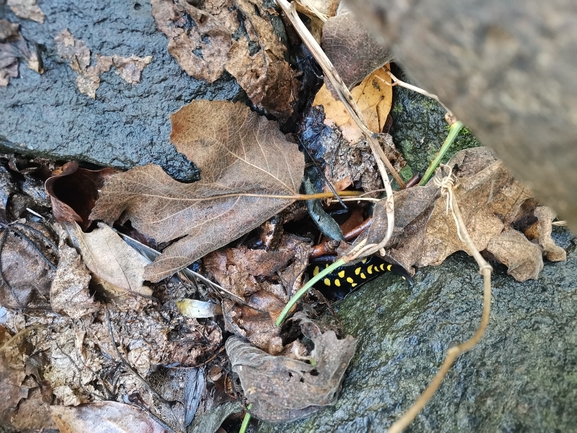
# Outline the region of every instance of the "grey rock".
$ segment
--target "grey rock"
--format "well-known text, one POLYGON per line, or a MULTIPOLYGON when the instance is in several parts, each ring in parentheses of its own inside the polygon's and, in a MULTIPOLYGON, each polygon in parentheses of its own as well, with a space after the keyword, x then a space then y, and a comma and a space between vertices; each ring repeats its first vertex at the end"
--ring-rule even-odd
POLYGON ((210 85, 187 76, 167 51, 167 39, 157 28, 150 11, 150 2, 145 0, 80 2, 69 0, 55 0, 39 4, 47 18, 43 24, 19 19, 5 6, 0 6, 0 16, 20 24, 23 37, 39 45, 46 73, 39 75, 20 64, 20 78, 12 78, 8 87, 0 88, 0 145, 6 151, 45 157, 58 160, 77 160, 124 169, 148 163, 157 163, 173 176, 181 180, 192 180, 198 177, 198 169, 182 155, 178 153, 169 141, 170 129, 169 115, 193 99, 220 99, 234 101, 244 98, 244 93, 229 75, 210 85), (133 85, 124 81, 112 70, 103 74, 94 100, 79 92, 75 82, 77 74, 57 53, 54 40, 66 28, 75 38, 82 40, 92 53, 92 65, 95 54, 128 57, 135 55, 140 57, 153 56, 152 62, 144 68, 141 82, 133 85))
MULTIPOLYGON (((538 280, 517 283, 499 266, 494 273, 492 311, 488 328, 479 345, 459 357, 443 382, 438 392, 406 431, 411 433, 432 432, 576 432, 577 426, 577 335, 574 331, 577 324, 577 240, 566 229, 556 229, 554 238, 568 253, 568 262, 547 263, 538 280)), ((357 350, 345 379, 341 396, 335 407, 325 409, 307 420, 290 424, 274 425, 261 423, 259 432, 383 432, 410 407, 436 373, 448 348, 469 338, 476 329, 482 312, 482 278, 474 261, 462 252, 449 258, 442 266, 420 270, 415 276, 415 285, 411 287, 388 274, 368 284, 344 300, 338 307, 338 313, 348 333, 359 338, 357 350)))

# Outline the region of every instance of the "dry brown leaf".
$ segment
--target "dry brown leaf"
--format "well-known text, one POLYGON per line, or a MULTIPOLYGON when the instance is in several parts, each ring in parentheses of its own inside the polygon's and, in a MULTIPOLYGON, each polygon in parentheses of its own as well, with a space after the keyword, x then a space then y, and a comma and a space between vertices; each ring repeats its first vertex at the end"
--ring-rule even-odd
POLYGON ((521 233, 512 229, 507 229, 490 239, 486 249, 490 253, 500 262, 507 266, 509 274, 514 277, 517 281, 525 281, 529 279, 537 279, 543 268, 542 251, 538 246, 532 243, 521 233))
POLYGON ((349 88, 355 85, 380 67, 389 62, 392 58, 388 49, 378 42, 371 32, 350 13, 347 13, 330 18, 323 26, 322 47, 342 79, 349 88))
POLYGON ((18 24, 14 24, 4 19, 0 19, 0 87, 8 86, 10 78, 17 77, 19 60, 25 60, 29 68, 41 75, 44 71, 39 51, 35 43, 27 41, 20 35, 18 24))
POLYGON ((119 300, 134 296, 144 296, 150 297, 153 291, 148 287, 143 285, 144 268, 148 261, 121 239, 117 233, 105 224, 99 223, 98 228, 89 233, 83 233, 78 225, 72 223, 67 225, 72 242, 79 250, 86 266, 98 280, 109 298, 119 300))
POLYGON ((59 247, 60 259, 58 267, 50 289, 50 299, 52 310, 60 314, 66 315, 74 319, 90 314, 99 310, 101 306, 95 302, 88 289, 88 286, 91 279, 90 273, 84 264, 81 258, 74 248, 67 246, 63 241, 59 247))
POLYGON ((109 401, 104 401, 81 405, 76 407, 58 406, 51 406, 51 414, 60 431, 69 433, 78 432, 96 432, 119 433, 146 432, 149 433, 166 433, 166 429, 159 424, 146 413, 139 409, 130 405, 109 401))
POLYGON ((16 15, 22 18, 27 19, 33 20, 40 23, 44 23, 45 16, 41 9, 38 6, 36 0, 7 0, 7 4, 14 13, 16 15))
MULTIPOLYGON (((350 91, 364 117, 367 126, 373 133, 381 133, 391 108, 393 95, 390 77, 382 67, 368 76, 357 86, 350 91)), ((328 126, 337 125, 341 130, 344 138, 353 143, 357 143, 361 138, 363 134, 341 101, 335 98, 324 84, 315 96, 313 106, 323 105, 325 116, 325 122, 328 126)))
MULTIPOLYGON (((533 202, 530 191, 514 179, 505 167, 487 147, 460 151, 448 163, 459 180, 454 194, 468 231, 478 250, 491 252, 500 262, 508 266, 510 274, 519 281, 537 277, 543 266, 541 249, 511 227, 518 221, 528 219, 535 207, 525 205, 533 202)), ((416 187, 395 194, 395 225, 394 238, 388 253, 392 259, 410 270, 412 266, 438 265, 454 252, 467 250, 458 236, 453 218, 447 211, 445 198, 438 199, 437 188, 431 184, 425 187, 416 187)), ((375 207, 373 223, 366 236, 369 243, 377 242, 383 237, 387 227, 386 214, 382 205, 375 207)))
POLYGON ((345 371, 355 351, 356 341, 351 335, 339 341, 333 331, 322 332, 310 321, 303 327, 303 332, 314 343, 314 350, 309 354, 314 364, 283 356, 272 356, 256 348, 236 337, 230 337, 225 345, 233 369, 239 376, 248 403, 252 404, 251 413, 259 419, 274 422, 282 422, 293 421, 307 416, 321 408, 335 403, 345 371))
POLYGON ((272 354, 279 354, 283 349, 280 328, 274 324, 278 314, 302 284, 302 275, 307 266, 310 247, 306 242, 292 235, 284 235, 277 250, 252 250, 245 247, 229 248, 213 252, 204 258, 203 263, 207 273, 226 289, 245 300, 245 305, 240 305, 231 301, 225 301, 223 311, 226 329, 230 332, 247 339, 254 345, 272 354))
POLYGON ((288 142, 275 123, 259 116, 243 105, 220 101, 194 101, 171 116, 173 128, 171 139, 179 151, 184 154, 201 169, 202 179, 194 184, 182 184, 172 179, 157 166, 151 165, 140 167, 111 177, 104 186, 91 216, 92 220, 101 219, 111 224, 122 215, 124 220, 130 220, 135 228, 159 242, 178 240, 164 251, 145 271, 145 279, 156 282, 187 266, 196 260, 255 228, 290 204, 295 200, 263 197, 267 195, 293 196, 298 193, 304 167, 304 160, 296 144, 288 142))
POLYGON ((152 56, 141 58, 134 55, 128 58, 125 58, 117 55, 109 56, 95 55, 96 63, 90 67, 90 51, 81 40, 76 40, 69 31, 66 29, 54 38, 57 50, 60 57, 69 61, 71 69, 79 74, 76 78, 76 83, 80 92, 87 95, 93 99, 96 97, 96 91, 99 87, 100 83, 100 76, 104 73, 108 71, 114 66, 118 75, 125 81, 131 84, 140 83, 142 70, 152 61, 152 56))
POLYGON ((538 219, 539 231, 539 243, 543 250, 548 260, 553 261, 566 261, 566 251, 555 244, 551 237, 552 227, 552 222, 556 216, 552 209, 544 206, 540 206, 535 209, 535 215, 538 219))
POLYGON ((168 51, 177 61, 183 70, 191 76, 211 83, 221 77, 225 69, 236 78, 254 104, 281 118, 287 118, 292 112, 291 104, 299 90, 296 75, 284 58, 286 48, 275 33, 268 15, 275 12, 266 10, 260 1, 244 0, 232 1, 208 0, 194 5, 182 0, 152 0, 152 12, 158 27, 168 38, 168 51), (240 37, 235 36, 242 29, 246 30, 246 35, 241 33, 240 37))

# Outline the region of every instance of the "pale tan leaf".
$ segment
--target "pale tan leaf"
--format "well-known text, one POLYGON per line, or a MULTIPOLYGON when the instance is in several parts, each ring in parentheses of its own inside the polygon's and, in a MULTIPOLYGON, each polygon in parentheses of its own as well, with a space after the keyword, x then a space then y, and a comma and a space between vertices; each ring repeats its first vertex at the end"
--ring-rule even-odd
POLYGON ((145 280, 157 281, 170 275, 208 253, 228 243, 258 226, 294 201, 290 198, 274 198, 269 196, 293 196, 298 193, 304 168, 304 160, 296 144, 287 141, 276 124, 252 112, 247 106, 221 101, 194 101, 171 116, 173 128, 171 139, 178 149, 201 169, 202 180, 192 184, 183 184, 172 179, 157 166, 151 165, 140 167, 111 177, 104 186, 90 218, 112 223, 122 215, 124 220, 130 220, 137 229, 161 243, 181 238, 165 250, 145 271, 145 280))
POLYGON ((99 223, 98 228, 89 233, 83 233, 79 226, 74 223, 69 225, 69 233, 74 244, 79 248, 86 266, 103 284, 104 288, 112 298, 123 297, 134 295, 151 296, 152 292, 150 288, 143 285, 144 268, 148 261, 121 239, 117 233, 105 224, 99 223))

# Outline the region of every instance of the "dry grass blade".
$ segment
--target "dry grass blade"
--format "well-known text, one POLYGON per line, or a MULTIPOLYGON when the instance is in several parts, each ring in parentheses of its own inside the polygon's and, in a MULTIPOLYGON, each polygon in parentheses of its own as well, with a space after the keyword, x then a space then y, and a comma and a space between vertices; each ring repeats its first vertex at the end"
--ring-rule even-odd
POLYGON ((388 433, 396 433, 400 432, 407 427, 433 396, 441 384, 444 378, 457 357, 462 354, 472 349, 481 339, 488 325, 490 313, 491 293, 491 278, 492 268, 483 258, 471 239, 463 221, 461 213, 453 193, 454 182, 450 173, 442 179, 435 178, 436 185, 441 187, 442 194, 446 196, 447 202, 447 210, 450 210, 454 219, 459 237, 467 246, 468 251, 475 259, 479 266, 480 272, 483 276, 484 297, 482 318, 478 328, 472 337, 468 340, 460 344, 449 349, 442 365, 437 374, 426 389, 407 412, 388 429, 388 433))

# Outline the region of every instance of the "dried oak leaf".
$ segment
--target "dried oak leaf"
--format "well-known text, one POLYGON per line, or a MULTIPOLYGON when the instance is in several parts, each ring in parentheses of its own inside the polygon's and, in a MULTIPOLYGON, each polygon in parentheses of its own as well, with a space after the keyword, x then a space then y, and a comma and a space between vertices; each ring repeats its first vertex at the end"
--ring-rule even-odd
POLYGON ((194 101, 171 116, 172 127, 171 140, 180 152, 184 154, 202 170, 202 180, 192 184, 185 184, 175 181, 154 164, 140 167, 110 177, 106 182, 91 214, 91 220, 102 219, 110 224, 122 216, 123 221, 130 220, 135 228, 159 242, 177 241, 170 246, 151 264, 145 268, 145 280, 156 282, 180 270, 206 254, 219 248, 253 229, 292 203, 293 198, 276 198, 271 196, 293 196, 298 193, 304 168, 304 160, 296 144, 288 142, 275 123, 250 111, 247 106, 221 101, 194 101))
POLYGON ((388 50, 363 24, 356 20, 353 14, 348 13, 329 18, 323 27, 322 42, 322 47, 342 79, 349 88, 355 85, 377 69, 392 60, 392 56, 388 50))
POLYGON ((315 347, 309 355, 314 364, 283 356, 273 356, 256 348, 237 337, 230 337, 225 345, 233 370, 239 377, 248 403, 252 405, 251 414, 260 419, 272 422, 282 422, 293 421, 307 416, 325 406, 331 405, 336 402, 345 371, 355 351, 357 340, 350 336, 339 340, 333 330, 322 333, 316 328, 317 332, 310 332, 311 327, 309 322, 307 335, 312 341, 315 347))
MULTIPOLYGON (((527 217, 526 212, 533 212, 533 207, 524 205, 533 198, 530 191, 514 179, 510 173, 488 148, 477 148, 460 151, 448 163, 458 180, 458 185, 454 192, 465 224, 473 242, 478 250, 491 252, 499 261, 507 265, 512 276, 519 281, 537 277, 543 265, 541 249, 511 227, 514 222, 527 217)), ((468 250, 458 236, 452 215, 447 212, 445 198, 438 199, 436 187, 429 185, 425 187, 417 187, 395 194, 395 229, 388 255, 408 269, 414 266, 438 265, 454 252, 468 250)), ((369 244, 383 239, 387 225, 383 204, 376 206, 372 225, 367 234, 369 244)))

